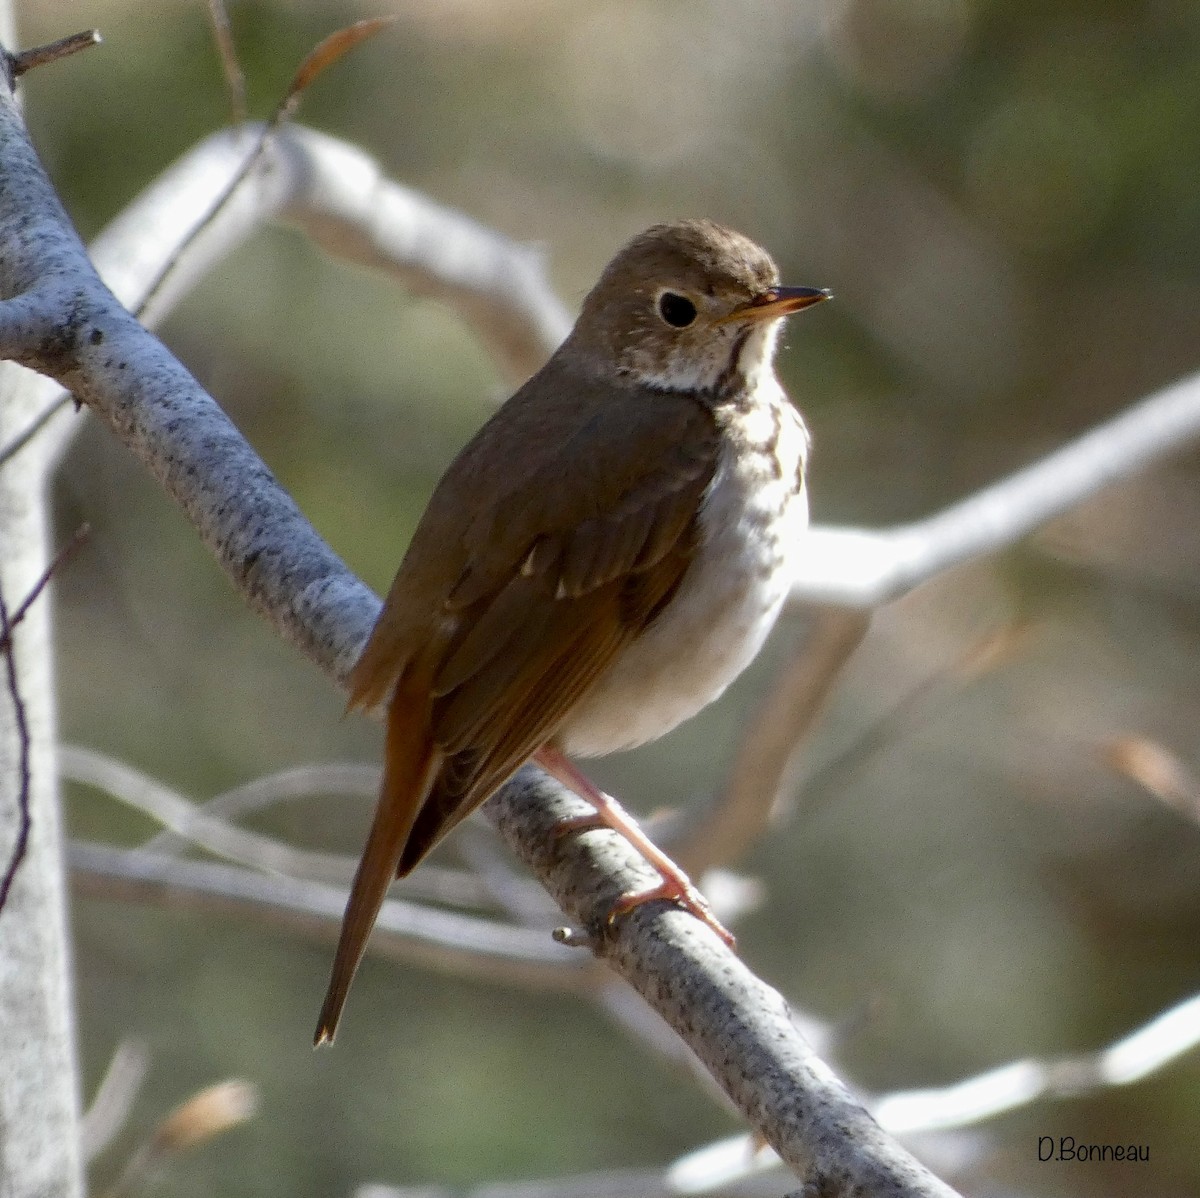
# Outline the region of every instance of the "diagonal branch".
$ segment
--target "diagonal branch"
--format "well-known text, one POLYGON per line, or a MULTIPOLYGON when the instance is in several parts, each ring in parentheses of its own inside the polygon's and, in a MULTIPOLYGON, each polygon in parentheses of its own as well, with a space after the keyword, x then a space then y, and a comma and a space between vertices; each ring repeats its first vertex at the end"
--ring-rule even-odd
POLYGON ((882 530, 827 526, 814 528, 808 533, 806 561, 792 593, 793 601, 872 607, 896 598, 949 567, 1013 544, 1043 524, 1115 482, 1134 476, 1200 439, 1200 375, 1193 375, 1157 392, 1037 462, 923 520, 882 530))

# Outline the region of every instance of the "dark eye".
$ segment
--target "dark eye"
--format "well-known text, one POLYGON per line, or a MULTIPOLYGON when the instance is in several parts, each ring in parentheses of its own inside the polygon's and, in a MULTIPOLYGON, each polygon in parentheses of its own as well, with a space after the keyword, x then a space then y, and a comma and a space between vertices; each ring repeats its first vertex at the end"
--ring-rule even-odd
POLYGON ((697 313, 695 305, 686 297, 670 291, 664 291, 658 299, 658 311, 663 320, 669 325, 676 328, 683 328, 688 326, 696 319, 697 313))

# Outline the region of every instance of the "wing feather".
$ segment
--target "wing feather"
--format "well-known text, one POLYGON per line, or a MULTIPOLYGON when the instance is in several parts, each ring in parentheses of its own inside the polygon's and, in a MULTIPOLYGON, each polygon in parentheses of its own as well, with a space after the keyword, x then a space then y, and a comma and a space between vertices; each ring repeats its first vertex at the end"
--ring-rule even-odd
POLYGON ((432 661, 428 694, 429 732, 441 760, 437 775, 413 821, 397 870, 404 874, 555 733, 585 692, 629 642, 638 636, 679 586, 698 545, 698 513, 717 468, 720 438, 712 413, 693 397, 603 384, 555 360, 491 419, 448 470, 421 520, 374 632, 351 676, 352 706, 380 703, 414 660, 432 661))

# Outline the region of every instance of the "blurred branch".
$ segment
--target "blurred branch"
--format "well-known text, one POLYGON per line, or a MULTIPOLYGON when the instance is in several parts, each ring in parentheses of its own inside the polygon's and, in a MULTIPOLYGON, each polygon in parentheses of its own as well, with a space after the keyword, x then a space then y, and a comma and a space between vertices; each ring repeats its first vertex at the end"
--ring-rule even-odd
MULTIPOLYGON (((1075 1098, 1145 1079, 1200 1045, 1200 995, 1195 995, 1172 1007, 1138 1029, 1095 1054, 1018 1061, 939 1088, 893 1092, 864 1099, 883 1129, 900 1136, 921 1137, 928 1150, 947 1159, 942 1168, 954 1169, 953 1160, 977 1159, 977 1152, 962 1153, 960 1144, 945 1135, 1039 1101, 1075 1098)), ((724 1198, 753 1198, 778 1195, 780 1159, 752 1136, 738 1135, 699 1146, 662 1169, 621 1170, 499 1185, 492 1183, 460 1192, 380 1185, 359 1187, 355 1198, 622 1198, 681 1198, 685 1195, 719 1194, 724 1198)))
POLYGON ((126 1124, 147 1072, 149 1061, 149 1054, 145 1044, 138 1040, 126 1039, 119 1043, 92 1101, 82 1118, 81 1127, 82 1150, 85 1161, 91 1162, 110 1145, 126 1124))
POLYGON ((93 787, 145 814, 180 837, 227 860, 265 872, 348 885, 353 873, 353 864, 340 855, 298 849, 274 839, 235 827, 203 810, 163 784, 109 756, 77 746, 63 745, 60 749, 60 774, 67 779, 93 787))
MULTIPOLYGON (((1200 993, 1173 1006, 1130 1033, 1095 1053, 1018 1060, 942 1087, 888 1093, 864 1097, 865 1104, 885 1130, 900 1137, 924 1136, 967 1128, 1040 1101, 1069 1099, 1092 1095, 1102 1090, 1133 1084, 1154 1075, 1200 1046, 1200 993)), ((750 1169, 770 1167, 770 1154, 757 1153, 754 1137, 738 1136, 707 1145, 681 1158, 669 1169, 670 1177, 682 1187, 668 1193, 702 1193, 704 1185, 714 1187, 736 1181, 750 1169)))
POLYGON ((846 793, 854 776, 920 722, 931 718, 928 708, 932 700, 943 703, 957 697, 962 688, 1003 663, 1023 647, 1032 634, 1032 626, 1021 621, 1002 624, 968 646, 959 657, 922 678, 896 701, 859 729, 851 741, 806 776, 796 809, 809 816, 831 797, 846 793))
MULTIPOLYGON (((387 274, 414 293, 445 301, 480 336, 511 380, 518 383, 540 366, 569 330, 570 316, 550 288, 540 251, 511 240, 384 177, 376 161, 359 148, 293 123, 278 130, 258 164, 211 220, 204 220, 233 177, 254 153, 262 126, 252 125, 215 134, 197 146, 165 172, 100 233, 89 249, 97 271, 125 307, 140 310, 153 288, 156 298, 140 315, 145 324, 154 325, 214 264, 231 254, 261 226, 273 222, 291 223, 332 256, 387 274), (163 287, 155 287, 168 262, 174 264, 163 287), (188 238, 203 221, 203 231, 193 241, 188 238)), ((44 403, 31 434, 68 409, 70 398, 46 381, 44 403)), ((60 420, 53 427, 56 445, 50 461, 60 456, 77 426, 60 420)), ((0 322, 0 351, 6 338, 3 326, 21 314, 10 310, 0 322)), ((25 445, 27 438, 0 450, 0 459, 25 445)))
MULTIPOLYGON (((342 921, 346 898, 345 888, 283 876, 270 876, 251 869, 215 862, 190 860, 76 840, 69 845, 68 861, 75 890, 90 897, 214 911, 263 922, 333 942, 342 921)), ((457 976, 551 989, 586 989, 589 960, 580 954, 554 944, 544 930, 531 930, 389 898, 381 909, 371 950, 390 959, 416 963, 457 976)))
MULTIPOLYGON (((380 781, 379 766, 342 763, 320 763, 290 768, 258 778, 213 797, 198 808, 206 815, 228 821, 264 810, 279 803, 332 795, 357 797, 374 802, 377 797, 380 781)), ((147 840, 141 847, 144 851, 170 855, 179 851, 190 842, 190 838, 167 828, 147 840)), ((353 875, 352 863, 346 881, 353 875)))
POLYGON ((24 50, 10 56, 10 68, 14 77, 18 78, 29 71, 100 44, 102 39, 97 29, 88 29, 62 38, 50 43, 24 50))
POLYGON ((943 1088, 898 1092, 878 1098, 871 1107, 882 1125, 899 1135, 964 1127, 1043 1099, 1071 1098, 1141 1081, 1200 1046, 1200 993, 1170 1008, 1136 1030, 1096 1053, 1017 1061, 943 1088))
MULTIPOLYGON (((149 856, 172 857, 187 844, 202 848, 229 861, 261 871, 348 887, 357 859, 337 854, 297 849, 279 840, 233 827, 220 813, 254 811, 269 802, 337 791, 339 782, 358 784, 370 779, 370 792, 362 792, 373 801, 377 796, 379 768, 358 766, 303 767, 280 772, 225 793, 200 806, 161 782, 111 757, 86 748, 61 745, 59 767, 62 778, 92 787, 161 823, 165 829, 147 840, 138 851, 149 856)), ((466 872, 432 866, 396 884, 407 898, 478 908, 496 904, 487 886, 466 872)))
POLYGON ((1044 523, 1118 481, 1133 476, 1194 442, 1200 435, 1200 375, 1194 375, 1157 392, 1045 458, 923 520, 883 530, 826 526, 812 528, 807 537, 807 553, 792 594, 793 602, 840 604, 868 608, 895 599, 937 574, 970 559, 1009 546, 1044 523))
MULTIPOLYGON (((304 94, 316 79, 345 55, 349 50, 374 36, 394 21, 394 16, 357 21, 328 35, 301 62, 288 88, 268 120, 258 126, 253 145, 248 154, 242 155, 238 167, 227 179, 223 188, 179 243, 174 254, 167 258, 139 304, 132 309, 137 316, 154 307, 157 297, 169 280, 181 258, 218 218, 235 192, 241 190, 245 181, 258 167, 271 141, 281 127, 296 111, 304 94)), ((216 28, 220 38, 220 23, 218 18, 216 28)))
POLYGON ((869 615, 858 611, 834 608, 816 609, 812 625, 779 673, 773 687, 746 726, 732 770, 719 798, 671 849, 684 869, 699 874, 712 867, 736 860, 763 835, 799 747, 813 727, 847 660, 868 632, 869 615))
POLYGON ((221 64, 229 100, 232 125, 241 125, 247 118, 246 89, 245 76, 238 58, 228 12, 223 0, 206 0, 215 44, 221 64))

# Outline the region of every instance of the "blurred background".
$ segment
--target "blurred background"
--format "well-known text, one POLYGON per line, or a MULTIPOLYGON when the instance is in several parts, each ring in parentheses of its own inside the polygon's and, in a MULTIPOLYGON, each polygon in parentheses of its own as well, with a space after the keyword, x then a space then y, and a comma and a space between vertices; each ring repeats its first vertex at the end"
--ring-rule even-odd
MULTIPOLYGON (((391 176, 547 252, 559 293, 574 307, 620 242, 656 219, 708 214, 770 247, 788 282, 832 287, 838 299, 790 325, 780 371, 814 431, 813 506, 817 521, 882 525, 925 514, 1029 461, 1158 387, 1200 367, 1200 6, 1193 0, 668 0, 229 3, 254 115, 267 115, 310 46, 348 20, 394 11, 398 23, 322 77, 305 99, 300 119, 368 148, 391 176)), ((1200 770, 1200 456, 1192 452, 1099 498, 1002 556, 951 573, 880 613, 810 744, 772 835, 738 866, 762 881, 766 900, 738 929, 742 956, 796 1004, 848 1027, 841 1060, 857 1082, 877 1090, 941 1084, 1021 1056, 1094 1050, 1200 987, 1200 826, 1106 764, 1112 737, 1144 735, 1200 770)), ((236 1073, 262 1087, 261 1116, 178 1164, 158 1184, 163 1195, 338 1195, 367 1180, 452 1186, 659 1163, 739 1126, 716 1102, 581 1000, 459 981, 368 959, 335 1051, 313 1055, 309 1041, 332 947, 213 914, 77 898, 74 908, 82 1051, 89 1094, 123 1036, 144 1038, 153 1061, 129 1131, 93 1173, 99 1188, 158 1117, 195 1088, 236 1073)), ((225 407, 338 553, 377 590, 385 588, 436 477, 506 388, 490 361, 451 313, 321 257, 297 235, 271 230, 218 269, 165 326, 164 337, 225 407)), ((378 733, 239 602, 178 513, 98 423, 87 424, 61 473, 56 498, 60 541, 85 519, 94 532, 56 585, 62 734, 153 774, 198 800, 277 768, 315 761, 375 761, 378 733)), ((28 78, 27 112, 36 143, 83 235, 92 235, 179 153, 228 120, 228 102, 203 3, 31 0, 17 8, 26 45, 98 25, 105 45, 28 78)), ((1200 1059, 1195 1054, 1138 1086, 1023 1111, 990 1124, 963 1191, 978 1195, 1197 1195, 1200 1059), (1039 1165, 1040 1135, 1150 1146, 1149 1165, 1039 1165)), ((594 776, 638 810, 684 805, 714 791, 779 659, 802 631, 794 618, 724 701, 659 744, 594 767, 594 776)), ((369 805, 333 798, 282 807, 255 826, 306 845, 357 852, 369 805)), ((72 833, 131 844, 153 829, 95 792, 70 790, 72 833)))

